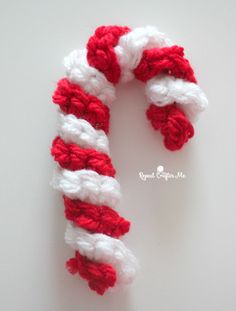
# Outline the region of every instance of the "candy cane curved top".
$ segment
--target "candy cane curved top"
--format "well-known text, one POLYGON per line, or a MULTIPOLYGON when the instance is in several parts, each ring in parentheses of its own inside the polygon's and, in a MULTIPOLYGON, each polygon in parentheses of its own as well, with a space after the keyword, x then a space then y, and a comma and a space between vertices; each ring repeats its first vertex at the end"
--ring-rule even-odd
POLYGON ((119 202, 121 195, 119 182, 115 179, 115 170, 111 161, 107 135, 109 131, 109 105, 115 98, 115 85, 120 82, 126 82, 135 78, 145 83, 145 91, 147 100, 150 104, 146 114, 154 129, 159 130, 164 137, 164 144, 166 148, 173 151, 181 148, 194 134, 192 123, 207 105, 207 99, 205 95, 197 84, 194 72, 188 60, 184 56, 184 49, 172 43, 166 36, 154 27, 149 26, 132 30, 128 27, 112 26, 102 26, 97 28, 94 34, 89 40, 85 49, 75 50, 65 58, 65 65, 67 77, 59 81, 53 96, 53 102, 59 106, 58 117, 58 135, 53 141, 51 153, 58 165, 52 181, 53 187, 62 192, 65 206, 65 216, 68 221, 65 240, 75 251, 75 256, 67 261, 66 266, 70 273, 74 274, 78 273, 83 278, 87 280, 90 288, 99 294, 103 294, 108 288, 121 284, 128 284, 134 279, 138 266, 137 260, 132 253, 119 238, 130 230, 130 222, 122 217, 114 210, 119 202))

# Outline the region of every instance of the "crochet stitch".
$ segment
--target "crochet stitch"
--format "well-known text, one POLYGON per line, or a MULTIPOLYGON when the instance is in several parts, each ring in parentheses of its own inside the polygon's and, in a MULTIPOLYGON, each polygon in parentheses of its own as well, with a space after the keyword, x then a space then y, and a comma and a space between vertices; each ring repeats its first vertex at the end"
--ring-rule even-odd
POLYGON ((115 98, 115 87, 117 83, 127 82, 135 78, 145 83, 145 91, 147 100, 149 104, 146 115, 153 128, 163 135, 165 147, 172 151, 181 149, 194 134, 194 129, 192 124, 197 118, 200 112, 204 110, 208 103, 205 95, 197 84, 193 69, 184 55, 184 49, 176 45, 155 27, 150 26, 131 29, 127 27, 115 26, 102 26, 97 28, 93 36, 89 39, 85 49, 75 50, 65 58, 66 77, 59 81, 53 96, 53 101, 58 107, 58 136, 52 141, 51 154, 58 165, 52 181, 52 186, 63 194, 67 227, 64 241, 74 250, 75 255, 66 262, 66 267, 71 274, 78 274, 87 281, 90 288, 102 296, 108 288, 131 283, 135 277, 138 267, 138 263, 136 258, 120 239, 130 228, 130 222, 118 214, 114 209, 118 205, 121 195, 120 185, 115 177, 116 171, 111 162, 108 139, 110 114, 109 106, 115 98))

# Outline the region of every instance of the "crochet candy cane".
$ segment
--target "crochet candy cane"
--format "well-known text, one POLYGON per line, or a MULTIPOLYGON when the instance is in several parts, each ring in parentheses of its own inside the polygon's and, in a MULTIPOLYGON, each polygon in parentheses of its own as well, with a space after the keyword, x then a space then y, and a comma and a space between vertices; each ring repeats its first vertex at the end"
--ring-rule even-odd
POLYGON ((66 266, 71 274, 78 274, 87 281, 91 289, 102 295, 109 288, 119 285, 129 284, 135 277, 138 266, 137 261, 132 253, 119 238, 130 230, 130 222, 119 215, 115 210, 121 195, 119 182, 115 179, 115 170, 111 161, 107 135, 109 131, 109 105, 115 98, 115 85, 120 82, 127 82, 135 78, 145 83, 145 92, 149 105, 146 114, 154 129, 160 131, 164 138, 164 144, 166 148, 173 151, 181 148, 194 134, 192 123, 207 105, 207 98, 198 85, 192 68, 189 62, 184 56, 184 49, 172 43, 166 36, 154 27, 137 28, 132 30, 128 27, 110 26, 102 26, 97 28, 94 34, 89 40, 85 49, 75 50, 65 58, 65 64, 67 77, 59 81, 53 97, 53 102, 59 106, 58 117, 58 135, 53 141, 51 153, 58 165, 52 183, 54 188, 62 192, 65 206, 65 216, 68 222, 64 240, 75 250, 75 256, 67 261, 66 266))

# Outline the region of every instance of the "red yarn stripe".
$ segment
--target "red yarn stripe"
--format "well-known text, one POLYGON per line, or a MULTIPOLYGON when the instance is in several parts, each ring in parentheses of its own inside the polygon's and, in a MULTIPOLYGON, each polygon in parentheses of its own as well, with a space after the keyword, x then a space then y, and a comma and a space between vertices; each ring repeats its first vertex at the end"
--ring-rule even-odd
POLYGON ((73 171, 83 169, 89 169, 93 170, 102 175, 114 177, 116 172, 112 164, 110 157, 107 155, 94 149, 85 149, 75 144, 71 143, 65 143, 59 136, 54 139, 52 144, 51 153, 54 158, 60 165, 62 167, 73 171))
POLYGON ((188 60, 184 58, 184 51, 183 47, 180 47, 175 45, 175 46, 160 48, 162 49, 155 48, 144 51, 139 65, 135 68, 134 73, 136 78, 144 82, 148 80, 161 73, 165 73, 173 76, 177 78, 185 79, 185 80, 196 83, 196 78, 195 78, 193 69, 192 69, 188 60))
POLYGON ((95 34, 91 36, 87 44, 87 59, 89 64, 94 67, 100 71, 106 76, 107 80, 114 84, 118 83, 120 76, 121 72, 119 64, 116 55, 114 51, 114 46, 116 46, 120 37, 131 30, 127 27, 113 26, 101 26, 96 29, 95 34))
POLYGON ((71 274, 79 273, 81 277, 88 281, 89 287, 93 290, 95 290, 98 294, 103 295, 106 290, 110 287, 114 287, 116 280, 116 272, 111 265, 107 264, 99 263, 91 260, 86 257, 81 255, 77 250, 75 253, 75 257, 70 259, 66 263, 66 267, 71 274))
POLYGON ((73 114, 78 118, 82 118, 89 122, 95 129, 102 129, 107 133, 109 129, 109 108, 105 105, 98 98, 87 93, 78 85, 70 83, 66 78, 60 80, 57 84, 57 88, 54 93, 53 98, 53 102, 59 105, 61 110, 67 114, 73 114))
POLYGON ((174 104, 167 105, 163 107, 159 107, 153 104, 150 105, 146 112, 147 117, 150 121, 154 129, 159 130, 164 137, 164 143, 166 148, 172 151, 181 149, 184 144, 194 135, 194 129, 192 125, 185 115, 183 111, 174 104))
POLYGON ((89 231, 94 232, 101 233, 117 238, 123 235, 129 231, 130 226, 130 222, 119 216, 119 214, 108 206, 99 206, 79 200, 72 200, 65 196, 64 195, 65 216, 67 219, 74 222, 76 226, 81 227, 89 231))

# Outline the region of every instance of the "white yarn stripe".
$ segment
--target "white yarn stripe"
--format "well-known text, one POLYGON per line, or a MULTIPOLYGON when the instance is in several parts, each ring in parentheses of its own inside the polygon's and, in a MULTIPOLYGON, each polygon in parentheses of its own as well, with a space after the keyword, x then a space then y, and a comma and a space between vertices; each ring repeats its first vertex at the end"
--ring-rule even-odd
POLYGON ((109 142, 107 136, 103 130, 98 130, 94 129, 92 125, 87 121, 83 119, 79 119, 74 116, 75 115, 69 114, 66 115, 59 111, 58 114, 58 133, 63 140, 68 143, 74 143, 84 148, 92 148, 107 154, 109 154, 109 142))
POLYGON ((72 199, 77 199, 98 205, 106 205, 111 207, 115 207, 118 203, 121 197, 120 185, 116 179, 112 177, 101 175, 96 172, 92 170, 88 170, 84 169, 75 171, 66 170, 58 167, 55 171, 51 184, 52 184, 53 188, 61 192, 65 195, 72 199))
POLYGON ((132 71, 136 68, 140 61, 144 50, 152 48, 161 48, 165 46, 169 46, 172 45, 172 41, 166 37, 164 33, 160 32, 156 27, 151 26, 142 27, 136 28, 124 35, 120 37, 118 44, 114 49, 119 63, 121 68, 121 82, 127 82, 133 79, 134 76, 132 71))
POLYGON ((197 84, 189 82, 166 75, 162 75, 154 78, 150 80, 146 83, 145 90, 148 102, 154 104, 158 106, 164 106, 175 102, 183 109, 190 121, 195 121, 199 113, 205 109, 208 104, 208 101, 204 93, 197 84))
POLYGON ((90 66, 87 61, 87 49, 82 49, 80 50, 76 50, 71 52, 64 60, 64 64, 66 68, 68 79, 72 82, 79 84, 83 89, 92 95, 96 96, 105 103, 108 104, 112 102, 116 98, 115 93, 115 88, 106 78, 102 73, 95 68, 90 66))
POLYGON ((117 285, 123 285, 131 283, 135 277, 138 268, 138 264, 136 259, 130 250, 126 248, 123 242, 119 240, 103 234, 90 234, 85 230, 74 226, 69 221, 67 224, 67 229, 65 235, 65 239, 66 243, 70 245, 74 250, 78 250, 82 255, 87 257, 91 260, 111 264, 115 269, 117 273, 117 285))

